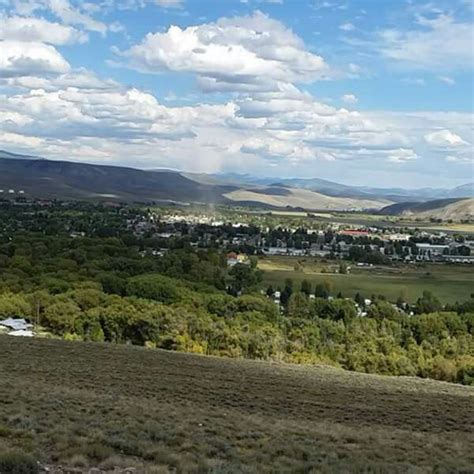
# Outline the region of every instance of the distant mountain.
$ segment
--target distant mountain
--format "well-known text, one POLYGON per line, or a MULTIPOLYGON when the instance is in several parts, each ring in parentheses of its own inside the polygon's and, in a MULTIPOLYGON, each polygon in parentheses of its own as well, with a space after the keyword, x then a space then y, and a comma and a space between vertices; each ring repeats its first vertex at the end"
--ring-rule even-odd
POLYGON ((212 178, 190 179, 191 175, 167 170, 154 170, 148 171, 130 168, 38 159, 12 158, 10 154, 8 158, 0 158, 0 188, 5 196, 7 190, 23 191, 26 196, 46 198, 69 199, 89 199, 146 202, 207 203, 223 203, 239 205, 250 205, 268 208, 300 208, 311 210, 379 209, 392 202, 384 200, 333 197, 307 190, 284 187, 255 185, 246 187, 212 178))
POLYGON ((382 199, 396 202, 417 201, 438 199, 445 198, 474 197, 474 183, 469 183, 452 189, 432 188, 407 189, 401 188, 382 188, 362 186, 350 186, 319 178, 286 178, 279 180, 272 178, 263 178, 233 173, 226 174, 200 175, 190 175, 190 179, 196 179, 203 182, 207 180, 242 186, 245 185, 290 187, 309 190, 329 196, 338 197, 373 199, 382 199))
POLYGON ((41 159, 41 158, 34 156, 28 155, 24 155, 8 152, 4 150, 0 150, 0 159, 13 159, 32 160, 36 160, 41 159))
POLYGON ((0 189, 23 190, 26 195, 45 198, 72 199, 105 199, 146 202, 155 201, 198 202, 227 202, 223 195, 236 189, 230 186, 208 185, 201 184, 187 178, 176 172, 161 171, 146 171, 130 168, 96 165, 59 161, 0 158, 0 189))
POLYGON ((459 186, 451 190, 450 191, 450 197, 474 197, 474 181, 473 183, 469 183, 464 185, 459 186))
POLYGON ((443 199, 424 202, 409 202, 392 204, 380 210, 380 214, 391 215, 429 219, 456 220, 474 220, 474 198, 453 198, 449 199, 443 199))
POLYGON ((463 198, 474 197, 474 183, 469 183, 467 184, 450 189, 436 188, 424 188, 414 189, 392 188, 387 189, 379 188, 362 187, 361 189, 370 194, 381 194, 395 201, 405 201, 409 199, 424 200, 430 200, 448 198, 463 198))
POLYGON ((184 203, 222 203, 259 206, 269 208, 299 208, 309 210, 357 210, 380 209, 396 202, 415 202, 429 200, 429 196, 438 193, 445 193, 440 197, 471 197, 473 185, 469 184, 450 190, 416 190, 367 188, 348 186, 317 178, 307 179, 292 178, 279 180, 235 174, 216 174, 212 175, 180 172, 171 170, 145 170, 123 167, 86 164, 64 161, 52 161, 32 156, 0 151, 0 190, 23 190, 26 196, 65 199, 93 199, 147 202, 156 201, 184 203))

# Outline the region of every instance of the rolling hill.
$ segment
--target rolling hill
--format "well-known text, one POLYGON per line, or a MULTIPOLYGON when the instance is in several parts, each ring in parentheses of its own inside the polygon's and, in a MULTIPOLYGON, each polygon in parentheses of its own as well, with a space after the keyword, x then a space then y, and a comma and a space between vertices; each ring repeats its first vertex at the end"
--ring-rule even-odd
POLYGON ((278 208, 289 207, 315 211, 320 210, 356 210, 379 209, 384 206, 388 205, 391 201, 380 199, 371 199, 370 195, 365 198, 356 198, 334 197, 304 189, 291 188, 273 186, 262 188, 238 189, 225 194, 226 198, 232 201, 250 203, 257 203, 278 208))
POLYGON ((99 199, 148 202, 153 201, 200 202, 224 202, 223 194, 232 191, 236 187, 200 184, 183 176, 179 173, 170 171, 146 171, 130 168, 86 164, 61 161, 16 159, 12 158, 4 159, 0 158, 0 189, 24 190, 27 196, 46 198, 73 199, 99 199))
POLYGON ((203 174, 189 174, 190 179, 194 179, 203 182, 221 182, 241 187, 250 186, 282 186, 308 190, 334 197, 341 197, 371 199, 382 199, 394 202, 421 201, 445 198, 474 197, 474 183, 469 183, 451 189, 435 188, 421 188, 415 189, 393 188, 382 188, 363 186, 355 186, 347 185, 319 178, 284 178, 280 179, 264 177, 256 177, 249 175, 244 175, 233 173, 207 175, 203 174))
POLYGON ((424 202, 418 202, 396 203, 381 209, 380 214, 421 218, 426 219, 459 220, 474 220, 474 198, 460 199, 454 199, 447 199, 435 200, 424 202))
POLYGON ((50 339, 31 339, 0 336, 0 472, 3 452, 13 451, 54 472, 84 472, 97 467, 103 472, 170 473, 248 473, 292 472, 303 473, 361 472, 384 473, 472 472, 474 464, 474 436, 472 430, 474 391, 472 387, 406 377, 389 377, 352 373, 325 366, 300 366, 278 363, 209 357, 122 345, 75 342, 50 339))
POLYGON ((25 196, 42 198, 115 200, 139 202, 213 203, 240 204, 263 206, 278 208, 295 207, 302 207, 309 210, 321 209, 334 210, 359 209, 378 209, 390 203, 390 201, 355 198, 336 198, 306 190, 273 186, 254 186, 249 190, 227 181, 220 181, 212 177, 198 179, 193 175, 167 170, 144 170, 115 166, 96 165, 64 161, 54 161, 2 152, 0 160, 0 195, 7 195, 7 190, 24 191, 25 196))
POLYGON ((8 189, 23 190, 26 196, 41 198, 114 200, 140 202, 208 203, 258 206, 270 208, 298 208, 308 210, 377 210, 385 207, 388 213, 404 212, 410 213, 410 206, 424 198, 418 197, 443 192, 448 195, 471 197, 473 185, 469 184, 450 190, 437 190, 421 189, 416 192, 412 190, 368 188, 349 186, 317 178, 305 179, 283 179, 277 183, 274 178, 260 178, 247 175, 230 174, 214 175, 164 170, 144 170, 126 167, 98 165, 64 161, 53 161, 30 155, 21 155, 0 150, 0 195, 6 196, 8 189), (390 208, 389 204, 406 201, 406 206, 390 208))
POLYGON ((0 159, 10 159, 31 160, 38 160, 42 158, 30 155, 23 155, 9 152, 4 150, 0 150, 0 159))

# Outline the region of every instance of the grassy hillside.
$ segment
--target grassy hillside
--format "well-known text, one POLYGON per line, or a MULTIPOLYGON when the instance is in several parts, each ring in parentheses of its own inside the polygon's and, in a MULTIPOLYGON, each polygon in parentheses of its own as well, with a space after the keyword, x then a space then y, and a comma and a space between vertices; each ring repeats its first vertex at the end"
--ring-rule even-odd
POLYGON ((408 203, 397 203, 383 208, 380 212, 385 215, 393 215, 409 217, 413 216, 418 218, 429 219, 456 220, 467 220, 474 219, 474 198, 455 198, 453 199, 443 199, 430 201, 419 203, 414 202, 408 203))
POLYGON ((156 200, 186 202, 224 202, 223 194, 234 189, 233 187, 201 184, 187 178, 176 172, 164 171, 147 171, 130 168, 44 160, 5 159, 0 156, 0 189, 24 190, 27 197, 70 199, 99 199, 148 202, 156 200))
POLYGON ((410 378, 391 378, 350 373, 326 367, 304 367, 198 356, 132 347, 47 340, 26 340, 0 336, 0 464, 7 451, 25 451, 45 466, 75 467, 81 472, 93 465, 112 471, 116 467, 137 467, 139 472, 164 473, 176 468, 177 472, 247 473, 260 472, 472 472, 474 465, 474 438, 472 427, 474 416, 474 392, 473 388, 410 378))

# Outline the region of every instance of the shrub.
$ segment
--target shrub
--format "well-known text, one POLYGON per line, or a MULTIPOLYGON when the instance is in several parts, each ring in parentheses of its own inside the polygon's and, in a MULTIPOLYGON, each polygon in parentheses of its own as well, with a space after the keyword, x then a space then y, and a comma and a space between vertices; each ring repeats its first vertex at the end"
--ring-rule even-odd
POLYGON ((164 276, 156 274, 151 274, 149 275, 142 275, 129 279, 127 286, 126 291, 129 296, 135 296, 142 298, 150 299, 168 304, 176 303, 182 298, 182 291, 180 282, 164 276))
POLYGON ((17 452, 9 452, 11 453, 0 454, 0 473, 17 474, 35 474, 39 473, 39 467, 37 463, 30 456, 23 453, 17 452))

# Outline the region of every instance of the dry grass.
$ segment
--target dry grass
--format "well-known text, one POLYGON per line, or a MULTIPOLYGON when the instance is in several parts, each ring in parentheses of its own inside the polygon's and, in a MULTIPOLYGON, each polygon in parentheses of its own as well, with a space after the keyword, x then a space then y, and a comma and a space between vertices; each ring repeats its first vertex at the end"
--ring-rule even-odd
MULTIPOLYGON (((309 190, 294 188, 286 188, 288 194, 282 195, 270 194, 272 193, 265 194, 263 187, 258 193, 250 189, 239 189, 223 195, 232 201, 251 202, 274 206, 280 208, 284 208, 288 206, 302 208, 310 210, 342 210, 356 208, 381 208, 393 202, 384 199, 331 197, 326 195, 309 190)), ((294 213, 289 215, 297 216, 294 213)))
POLYGON ((134 466, 138 472, 208 472, 213 473, 322 472, 472 472, 474 468, 474 392, 472 388, 410 378, 389 378, 351 373, 325 367, 306 367, 205 357, 132 347, 45 340, 24 340, 0 335, 0 453, 13 450, 26 452, 45 465, 54 467, 65 466, 82 473, 92 466, 107 470, 134 466))

